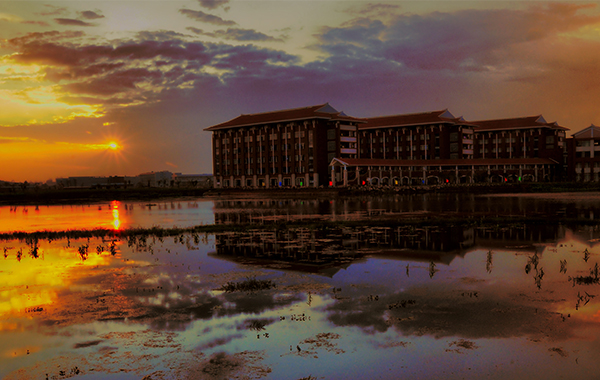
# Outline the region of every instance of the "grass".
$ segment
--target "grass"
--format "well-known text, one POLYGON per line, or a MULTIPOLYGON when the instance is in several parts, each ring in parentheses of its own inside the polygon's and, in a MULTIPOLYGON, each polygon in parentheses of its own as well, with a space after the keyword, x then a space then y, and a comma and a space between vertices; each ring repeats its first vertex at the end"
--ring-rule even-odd
POLYGON ((270 223, 254 224, 248 223, 199 225, 185 228, 177 227, 164 228, 155 226, 148 228, 128 228, 120 230, 115 230, 106 228, 54 231, 49 230, 30 232, 17 231, 0 233, 0 241, 19 240, 24 241, 31 246, 36 246, 38 241, 43 240, 76 239, 95 238, 124 239, 137 241, 142 245, 146 237, 154 237, 159 239, 174 237, 180 240, 183 235, 191 234, 196 242, 198 233, 245 232, 249 230, 280 231, 287 231, 300 228, 325 232, 341 228, 378 227, 401 228, 449 227, 454 226, 487 228, 494 229, 527 225, 539 225, 564 224, 573 226, 584 225, 600 225, 600 220, 588 220, 572 218, 551 218, 512 216, 501 217, 468 218, 460 217, 441 217, 407 218, 388 220, 373 220, 369 219, 345 221, 277 221, 270 223))

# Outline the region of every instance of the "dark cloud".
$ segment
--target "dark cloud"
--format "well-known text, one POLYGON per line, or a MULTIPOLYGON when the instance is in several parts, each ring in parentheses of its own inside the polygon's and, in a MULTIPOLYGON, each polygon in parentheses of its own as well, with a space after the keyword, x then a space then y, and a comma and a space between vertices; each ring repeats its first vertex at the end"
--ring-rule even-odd
POLYGON ((74 94, 103 95, 113 95, 130 91, 136 89, 138 84, 145 82, 158 83, 161 76, 159 72, 142 69, 131 69, 127 70, 111 72, 110 74, 83 82, 74 83, 63 86, 64 89, 74 94))
POLYGON ((198 0, 199 4, 203 7, 209 9, 215 9, 219 7, 229 3, 229 0, 198 0))
POLYGON ((79 13, 81 17, 85 19, 92 20, 106 17, 93 11, 83 11, 79 13))
POLYGON ((205 32, 201 29, 196 28, 192 27, 188 27, 187 29, 198 35, 203 35, 212 37, 217 38, 221 38, 230 40, 234 40, 243 42, 254 41, 273 41, 282 42, 285 41, 281 38, 276 38, 257 31, 251 29, 229 28, 226 30, 218 30, 214 32, 205 32))
POLYGON ((95 26, 97 24, 90 23, 83 21, 75 19, 63 18, 56 18, 54 19, 58 24, 62 25, 73 26, 83 26, 87 27, 91 26, 95 26))
POLYGON ((237 25, 234 21, 229 20, 225 20, 218 16, 212 15, 201 11, 197 11, 186 9, 180 9, 179 12, 188 17, 194 20, 201 22, 210 24, 227 26, 230 25, 237 25))
POLYGON ((136 36, 138 40, 145 41, 151 40, 152 41, 168 41, 177 40, 187 37, 183 34, 178 32, 163 30, 158 31, 145 31, 139 32, 136 36))

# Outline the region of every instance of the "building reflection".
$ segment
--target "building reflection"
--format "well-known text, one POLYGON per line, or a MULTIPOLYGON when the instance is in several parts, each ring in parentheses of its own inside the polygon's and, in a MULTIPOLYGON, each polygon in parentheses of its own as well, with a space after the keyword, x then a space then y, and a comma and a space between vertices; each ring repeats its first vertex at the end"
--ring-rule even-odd
POLYGON ((332 199, 276 199, 226 200, 214 200, 215 224, 244 223, 260 223, 276 221, 299 220, 354 220, 374 217, 383 218, 400 217, 409 213, 449 214, 471 218, 477 218, 501 216, 553 218, 559 217, 577 219, 593 220, 600 215, 600 201, 577 199, 561 201, 532 197, 475 195, 471 194, 426 194, 396 195, 340 198, 332 199))
MULTIPOLYGON (((517 250, 534 253, 543 251, 545 247, 556 247, 557 242, 571 237, 571 229, 563 225, 525 225, 499 228, 488 228, 453 226, 449 227, 400 227, 396 228, 382 227, 341 228, 324 231, 303 229, 279 231, 266 231, 258 230, 246 232, 217 234, 215 240, 215 251, 214 256, 248 264, 254 264, 266 267, 295 270, 333 276, 338 270, 366 257, 383 257, 390 259, 449 265, 457 257, 464 257, 467 253, 476 249, 495 250, 517 250)), ((588 229, 582 231, 583 235, 597 236, 588 229)))

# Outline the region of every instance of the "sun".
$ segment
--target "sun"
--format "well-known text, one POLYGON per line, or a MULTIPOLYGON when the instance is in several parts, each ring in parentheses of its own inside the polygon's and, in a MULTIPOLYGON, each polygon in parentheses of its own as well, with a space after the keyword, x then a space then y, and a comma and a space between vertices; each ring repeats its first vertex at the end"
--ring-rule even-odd
POLYGON ((107 144, 107 146, 108 148, 114 151, 120 149, 120 146, 117 142, 113 141, 112 141, 107 144))

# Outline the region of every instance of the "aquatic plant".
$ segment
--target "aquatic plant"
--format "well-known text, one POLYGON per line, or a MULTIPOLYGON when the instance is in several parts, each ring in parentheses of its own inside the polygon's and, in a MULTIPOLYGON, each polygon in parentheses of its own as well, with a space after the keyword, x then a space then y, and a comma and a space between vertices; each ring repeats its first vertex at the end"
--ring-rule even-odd
POLYGON ((429 266, 429 274, 430 278, 433 278, 435 274, 438 270, 436 268, 436 264, 432 261, 429 266))
POLYGON ((35 245, 30 248, 29 254, 32 258, 37 259, 39 256, 39 247, 36 245, 35 245))
POLYGON ((493 266, 493 254, 492 250, 490 250, 487 252, 486 265, 486 270, 488 274, 491 274, 493 266))
POLYGON ((233 292, 240 291, 251 292, 263 290, 267 290, 276 287, 276 284, 271 280, 258 280, 254 277, 250 277, 245 280, 240 282, 228 282, 219 289, 228 292, 233 292))
POLYGON ((78 248, 78 252, 82 260, 84 261, 87 259, 88 255, 88 251, 89 245, 86 244, 79 247, 78 248))
POLYGON ((113 240, 110 245, 109 248, 109 250, 112 256, 116 255, 117 251, 116 250, 116 242, 113 240))
POLYGON ((560 260, 560 273, 566 273, 567 271, 567 263, 566 259, 564 260, 560 260))

